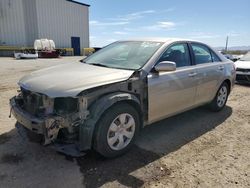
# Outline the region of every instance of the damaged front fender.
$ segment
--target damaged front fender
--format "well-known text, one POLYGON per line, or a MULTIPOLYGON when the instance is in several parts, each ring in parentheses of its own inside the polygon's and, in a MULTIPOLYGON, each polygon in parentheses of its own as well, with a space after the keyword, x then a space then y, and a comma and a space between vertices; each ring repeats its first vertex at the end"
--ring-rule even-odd
POLYGON ((140 107, 140 102, 138 98, 134 95, 129 93, 116 92, 116 93, 109 94, 102 97, 93 103, 89 109, 90 113, 90 114, 89 118, 80 126, 79 133, 79 140, 80 150, 84 151, 85 150, 91 149, 94 132, 96 125, 98 121, 101 117, 103 113, 113 105, 118 102, 125 101, 123 102, 129 101, 136 104, 140 107))

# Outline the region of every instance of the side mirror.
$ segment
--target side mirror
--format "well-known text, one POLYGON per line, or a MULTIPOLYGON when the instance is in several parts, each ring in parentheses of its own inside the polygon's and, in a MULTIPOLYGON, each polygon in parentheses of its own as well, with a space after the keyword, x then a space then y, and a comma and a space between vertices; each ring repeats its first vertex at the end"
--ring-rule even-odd
POLYGON ((154 67, 157 72, 162 72, 175 71, 176 69, 176 64, 175 62, 167 61, 163 61, 159 63, 154 67))

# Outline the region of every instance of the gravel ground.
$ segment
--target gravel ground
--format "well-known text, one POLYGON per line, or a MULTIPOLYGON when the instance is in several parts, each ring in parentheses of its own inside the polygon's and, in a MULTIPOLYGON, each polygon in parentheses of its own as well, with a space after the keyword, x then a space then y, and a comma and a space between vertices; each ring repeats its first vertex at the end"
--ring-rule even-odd
POLYGON ((29 188, 52 187, 116 187, 250 187, 250 86, 236 85, 224 110, 218 113, 212 113, 204 107, 189 111, 147 127, 143 130, 131 152, 121 157, 110 160, 104 159, 93 152, 89 152, 86 156, 76 159, 66 157, 57 153, 49 147, 44 147, 30 142, 18 134, 14 126, 15 118, 8 118, 9 112, 8 99, 15 95, 18 88, 16 83, 22 76, 30 72, 41 68, 64 63, 74 63, 82 57, 65 57, 61 59, 15 60, 8 58, 0 58, 0 173, 0 187, 22 187, 29 188))

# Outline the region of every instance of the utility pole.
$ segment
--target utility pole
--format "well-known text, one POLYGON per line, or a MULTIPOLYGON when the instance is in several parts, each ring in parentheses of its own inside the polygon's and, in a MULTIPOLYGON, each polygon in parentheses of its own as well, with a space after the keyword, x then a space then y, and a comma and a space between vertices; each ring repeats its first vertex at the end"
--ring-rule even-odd
POLYGON ((228 39, 229 37, 227 35, 226 42, 225 52, 227 52, 228 48, 228 39))

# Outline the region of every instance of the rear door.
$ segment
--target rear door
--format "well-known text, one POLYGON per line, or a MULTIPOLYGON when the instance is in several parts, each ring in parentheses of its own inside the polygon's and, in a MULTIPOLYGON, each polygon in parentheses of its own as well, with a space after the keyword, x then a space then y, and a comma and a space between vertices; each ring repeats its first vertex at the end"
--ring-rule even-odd
POLYGON ((220 83, 222 83, 224 69, 224 65, 216 54, 208 47, 207 46, 200 43, 191 43, 191 49, 197 73, 197 76, 198 82, 196 95, 195 102, 196 105, 204 103, 211 101, 214 97, 216 93, 220 83))
POLYGON ((192 66, 188 46, 186 43, 177 43, 179 44, 174 44, 166 49, 166 50, 159 59, 159 60, 156 64, 162 61, 170 61, 175 62, 177 67, 176 71, 166 72, 159 72, 157 73, 153 71, 148 75, 148 103, 149 107, 148 116, 149 123, 151 123, 187 109, 194 105, 194 100, 196 93, 196 89, 197 83, 195 66, 192 66))

